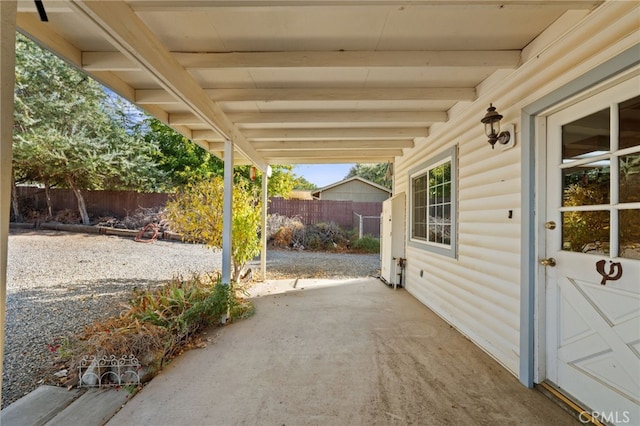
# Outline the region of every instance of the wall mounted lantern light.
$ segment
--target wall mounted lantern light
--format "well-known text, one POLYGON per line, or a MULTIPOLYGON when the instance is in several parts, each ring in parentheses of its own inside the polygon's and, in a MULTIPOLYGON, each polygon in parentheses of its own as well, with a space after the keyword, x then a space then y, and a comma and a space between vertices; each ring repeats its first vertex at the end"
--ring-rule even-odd
POLYGON ((497 112, 495 107, 491 103, 490 106, 487 110, 487 112, 481 121, 484 125, 485 133, 493 150, 496 142, 498 142, 503 145, 508 144, 511 138, 511 135, 509 131, 500 132, 500 120, 504 117, 497 112))

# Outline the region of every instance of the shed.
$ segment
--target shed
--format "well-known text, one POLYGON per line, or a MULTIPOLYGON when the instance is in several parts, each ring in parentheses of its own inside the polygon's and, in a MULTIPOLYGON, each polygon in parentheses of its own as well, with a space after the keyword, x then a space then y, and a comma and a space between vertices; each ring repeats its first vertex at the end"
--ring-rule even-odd
POLYGON ((391 196, 391 190, 361 177, 355 176, 326 186, 317 190, 312 193, 313 197, 322 200, 350 201, 361 202, 383 202, 391 196))

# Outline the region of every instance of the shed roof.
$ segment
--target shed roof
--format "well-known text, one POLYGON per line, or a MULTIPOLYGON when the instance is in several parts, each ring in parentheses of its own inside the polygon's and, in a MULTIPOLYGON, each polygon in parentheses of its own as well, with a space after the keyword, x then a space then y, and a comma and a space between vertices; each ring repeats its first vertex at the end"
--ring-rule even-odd
POLYGON ((358 176, 354 176, 326 186, 315 191, 311 194, 315 197, 319 197, 320 193, 340 186, 353 181, 358 181, 384 192, 391 194, 392 192, 391 190, 383 186, 358 176))

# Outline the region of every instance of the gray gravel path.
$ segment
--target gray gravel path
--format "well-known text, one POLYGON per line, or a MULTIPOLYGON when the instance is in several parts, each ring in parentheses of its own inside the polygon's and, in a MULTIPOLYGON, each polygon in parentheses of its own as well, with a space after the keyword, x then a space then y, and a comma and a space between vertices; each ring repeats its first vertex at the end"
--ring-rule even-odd
MULTIPOLYGON (((7 285, 7 302, 2 394, 2 408, 34 389, 53 373, 50 354, 47 345, 56 339, 80 331, 86 324, 118 314, 122 309, 132 289, 160 285, 175 276, 217 270, 221 267, 221 255, 203 246, 173 242, 136 243, 131 239, 110 236, 79 234, 50 231, 11 230, 9 238, 7 285)), ((379 270, 379 255, 369 255, 269 250, 267 256, 268 279, 294 278, 344 278, 376 275, 379 270)), ((250 267, 255 271, 259 271, 259 261, 252 261, 250 267)))

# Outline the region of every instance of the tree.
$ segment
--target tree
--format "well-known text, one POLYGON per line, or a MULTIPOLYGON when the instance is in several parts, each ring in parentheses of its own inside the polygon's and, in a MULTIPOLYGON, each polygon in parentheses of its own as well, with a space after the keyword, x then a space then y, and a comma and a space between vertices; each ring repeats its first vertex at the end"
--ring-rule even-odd
MULTIPOLYGON (((209 180, 216 176, 223 176, 224 165, 223 161, 158 120, 153 118, 148 118, 143 127, 142 133, 145 140, 158 146, 158 152, 156 158, 157 165, 168 177, 167 189, 185 185, 202 180, 209 180)), ((268 196, 280 196, 287 197, 297 184, 300 178, 292 173, 293 166, 286 165, 273 165, 267 188, 268 196)), ((262 179, 262 174, 258 172, 253 180, 251 176, 251 166, 239 166, 235 168, 234 182, 238 183, 243 182, 254 191, 261 191, 262 179)))
POLYGON ((390 163, 383 163, 371 164, 359 163, 353 166, 352 166, 345 178, 348 178, 356 176, 361 177, 370 181, 378 184, 389 189, 392 189, 392 180, 390 171, 392 167, 390 163))
POLYGON ((314 184, 306 180, 304 177, 301 176, 296 178, 296 183, 294 189, 301 190, 314 190, 318 189, 317 185, 314 184))
MULTIPOLYGON (((213 249, 222 247, 224 182, 222 177, 217 176, 209 180, 203 180, 187 184, 167 205, 167 213, 172 229, 182 234, 185 240, 195 242, 201 242, 213 249)), ((242 180, 234 185, 233 193, 232 251, 231 256, 233 265, 231 278, 233 282, 238 282, 241 273, 246 263, 260 252, 260 242, 259 235, 261 219, 261 204, 257 195, 250 187, 246 181, 242 180)))
POLYGON ((151 190, 155 188, 161 176, 152 159, 154 147, 135 137, 133 132, 123 127, 120 121, 122 116, 108 100, 107 95, 99 84, 22 36, 18 36, 16 44, 16 87, 15 91, 14 166, 16 181, 43 183, 46 191, 53 186, 70 187, 76 196, 83 224, 89 224, 89 218, 81 189, 122 189, 151 190))
POLYGON ((157 119, 148 117, 139 132, 146 141, 157 146, 158 150, 155 156, 155 160, 159 167, 167 176, 166 188, 168 189, 201 180, 208 180, 214 177, 223 175, 223 161, 213 155, 157 119))
MULTIPOLYGON (((276 196, 287 198, 295 186, 298 179, 296 175, 292 173, 293 166, 289 165, 273 165, 271 168, 271 175, 268 179, 267 186, 267 194, 269 197, 276 196)), ((235 168, 235 182, 243 181, 255 191, 261 191, 262 183, 263 173, 257 171, 255 178, 251 180, 251 166, 240 166, 235 168)))

